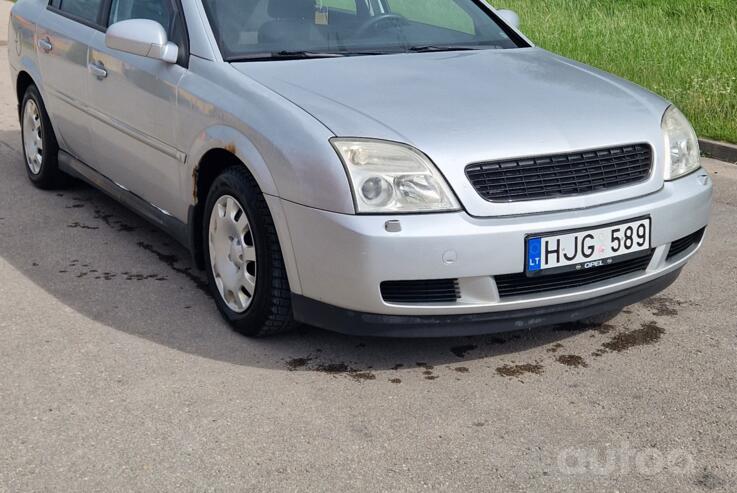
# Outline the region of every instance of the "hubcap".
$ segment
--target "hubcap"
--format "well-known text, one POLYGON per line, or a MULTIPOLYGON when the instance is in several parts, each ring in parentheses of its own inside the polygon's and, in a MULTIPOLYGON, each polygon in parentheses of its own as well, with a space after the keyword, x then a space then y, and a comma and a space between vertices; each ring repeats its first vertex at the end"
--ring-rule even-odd
POLYGON ((23 134, 24 148, 28 167, 33 174, 39 174, 43 163, 42 121, 38 107, 34 100, 29 99, 26 104, 23 115, 23 134))
POLYGON ((244 209, 236 199, 228 195, 224 195, 218 199, 212 211, 209 224, 209 247, 211 268, 219 294, 230 309, 238 313, 246 312, 251 303, 256 289, 256 251, 250 226, 244 209))

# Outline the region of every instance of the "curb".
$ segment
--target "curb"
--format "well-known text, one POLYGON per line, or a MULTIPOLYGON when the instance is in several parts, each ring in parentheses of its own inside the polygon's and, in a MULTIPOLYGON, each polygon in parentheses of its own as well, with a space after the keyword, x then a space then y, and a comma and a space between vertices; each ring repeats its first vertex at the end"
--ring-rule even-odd
POLYGON ((737 145, 705 139, 700 139, 699 142, 702 153, 708 157, 727 162, 737 164, 737 145))

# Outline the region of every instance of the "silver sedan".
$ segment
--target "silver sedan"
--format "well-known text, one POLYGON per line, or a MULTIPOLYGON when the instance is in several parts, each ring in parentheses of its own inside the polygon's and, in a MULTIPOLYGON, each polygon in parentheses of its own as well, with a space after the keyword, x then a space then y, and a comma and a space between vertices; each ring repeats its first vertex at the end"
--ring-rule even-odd
POLYGON ((700 165, 698 138, 684 115, 667 101, 627 81, 535 47, 520 31, 516 13, 495 10, 478 0, 19 0, 11 13, 9 59, 18 99, 27 172, 31 182, 44 190, 64 186, 70 176, 87 181, 133 209, 185 244, 207 274, 217 307, 235 329, 251 337, 273 334, 303 323, 348 333, 407 337, 481 334, 576 321, 598 322, 670 285, 702 243, 711 210, 712 182, 700 165))

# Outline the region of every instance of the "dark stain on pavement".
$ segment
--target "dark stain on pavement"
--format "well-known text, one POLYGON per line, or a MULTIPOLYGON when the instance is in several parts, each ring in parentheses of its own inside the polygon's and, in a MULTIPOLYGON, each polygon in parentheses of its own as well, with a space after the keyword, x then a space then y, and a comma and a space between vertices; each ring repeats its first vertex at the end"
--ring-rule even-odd
POLYGON ((308 357, 304 357, 300 358, 296 358, 288 360, 286 364, 289 371, 295 371, 308 365, 308 363, 314 358, 308 357))
POLYGON ((661 338, 665 331, 662 327, 658 326, 656 322, 643 323, 640 329, 637 329, 615 335, 610 341, 602 344, 604 349, 614 352, 622 352, 637 346, 649 345, 657 343, 661 338))
POLYGON ((138 228, 127 224, 122 221, 113 219, 115 217, 113 214, 107 213, 99 209, 94 209, 94 218, 100 220, 109 227, 118 231, 123 232, 135 232, 138 228))
POLYGON ((614 330, 616 328, 612 325, 606 324, 603 324, 596 329, 598 333, 604 335, 608 334, 614 330))
POLYGON ((67 225, 68 228, 77 228, 87 230, 97 230, 100 228, 96 226, 91 226, 77 222, 73 222, 73 223, 67 225))
POLYGON ((683 303, 666 296, 660 296, 651 298, 642 302, 642 305, 652 311, 653 316, 660 317, 666 316, 670 317, 678 315, 678 311, 676 308, 681 306, 683 303))
POLYGON ((353 368, 344 363, 330 363, 328 364, 321 364, 315 367, 314 371, 320 372, 335 376, 342 375, 346 376, 351 379, 358 382, 376 380, 376 377, 374 373, 369 371, 360 371, 353 368))
POLYGON ((544 371, 543 366, 537 363, 525 363, 527 364, 505 365, 496 368, 496 371, 500 376, 513 378, 522 376, 528 374, 541 375, 544 371))
POLYGON ((577 355, 560 355, 556 360, 560 363, 567 366, 577 368, 586 368, 589 366, 582 357, 577 355))
POLYGON ((545 351, 551 353, 555 353, 557 352, 564 347, 561 343, 556 343, 545 351))
POLYGON ((97 269, 91 268, 90 263, 84 263, 80 265, 79 260, 75 259, 68 264, 68 269, 63 269, 58 273, 73 273, 77 279, 88 278, 99 280, 103 280, 110 281, 117 278, 123 279, 126 281, 144 281, 153 280, 161 282, 169 280, 168 278, 157 273, 143 274, 145 273, 134 273, 128 272, 118 273, 106 271, 100 273, 97 269))
POLYGON ((365 381, 376 380, 375 374, 367 371, 368 372, 349 372, 348 375, 351 379, 358 381, 365 381))
POLYGON ((140 241, 136 244, 141 248, 153 254, 162 262, 174 271, 185 276, 193 282, 195 286, 209 296, 211 296, 208 283, 193 273, 191 268, 187 267, 185 268, 175 265, 180 261, 174 254, 166 254, 158 251, 153 245, 140 241))
POLYGON ((321 372, 329 374, 338 374, 347 373, 353 370, 349 366, 344 363, 329 363, 327 364, 321 364, 316 367, 315 371, 321 372))

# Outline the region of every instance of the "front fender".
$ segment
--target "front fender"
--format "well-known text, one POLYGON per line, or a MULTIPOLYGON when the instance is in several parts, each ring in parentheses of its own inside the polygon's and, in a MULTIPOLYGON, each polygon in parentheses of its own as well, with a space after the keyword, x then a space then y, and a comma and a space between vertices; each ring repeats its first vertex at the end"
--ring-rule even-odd
POLYGON ((228 64, 209 62, 192 57, 190 70, 179 84, 177 129, 176 134, 180 148, 189 150, 186 171, 182 178, 183 190, 192 191, 192 174, 207 151, 216 148, 228 150, 242 161, 251 172, 264 193, 306 206, 341 213, 353 214, 354 210, 350 187, 345 171, 329 140, 334 134, 313 116, 275 92, 251 79, 228 64))
POLYGON ((264 194, 278 196, 278 191, 272 175, 265 161, 260 153, 250 140, 236 129, 223 125, 214 125, 202 131, 196 138, 188 154, 186 170, 183 177, 183 190, 190 190, 195 201, 197 197, 196 179, 202 159, 210 150, 221 149, 226 150, 241 160, 255 179, 264 194))
POLYGON ((222 125, 216 125, 206 129, 196 138, 188 156, 186 168, 188 172, 184 174, 184 190, 192 190, 192 198, 194 206, 190 208, 190 216, 188 221, 190 226, 190 248, 194 255, 195 261, 200 267, 204 267, 204 261, 198 239, 200 225, 196 211, 203 208, 204 204, 197 205, 198 198, 197 179, 204 156, 211 150, 225 150, 238 158, 250 172, 264 194, 276 228, 290 285, 293 292, 301 293, 301 285, 289 230, 276 185, 263 157, 249 139, 234 128, 222 125))

